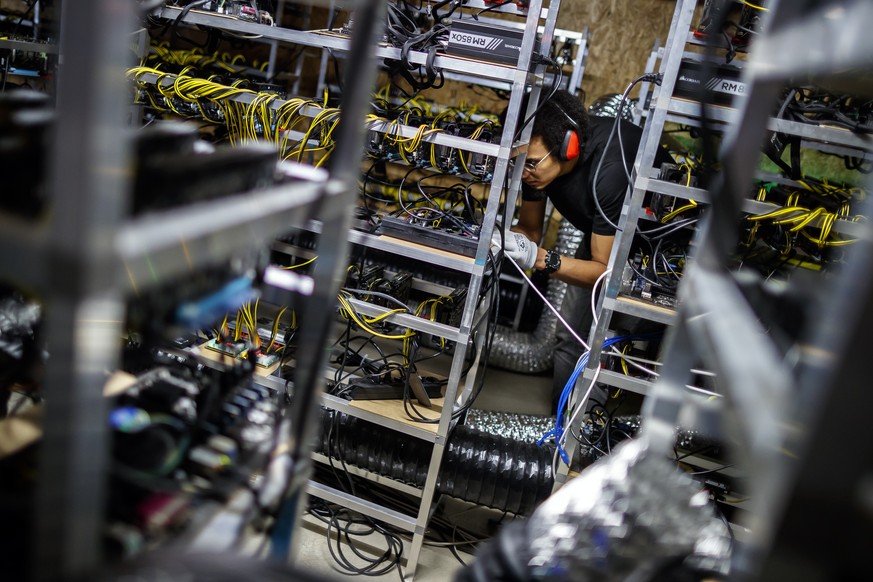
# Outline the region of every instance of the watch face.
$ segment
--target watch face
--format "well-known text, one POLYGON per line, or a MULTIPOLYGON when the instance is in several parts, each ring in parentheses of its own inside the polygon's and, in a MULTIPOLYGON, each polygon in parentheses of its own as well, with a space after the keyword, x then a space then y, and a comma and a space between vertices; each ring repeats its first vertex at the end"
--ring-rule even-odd
POLYGON ((545 258, 546 267, 550 272, 554 272, 560 267, 561 261, 561 255, 553 251, 549 251, 545 258))

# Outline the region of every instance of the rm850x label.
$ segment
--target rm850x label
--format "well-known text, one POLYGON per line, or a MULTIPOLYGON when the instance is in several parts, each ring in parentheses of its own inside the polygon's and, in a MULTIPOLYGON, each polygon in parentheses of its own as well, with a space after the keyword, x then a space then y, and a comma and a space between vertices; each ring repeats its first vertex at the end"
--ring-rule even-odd
POLYGON ((452 31, 450 35, 450 43, 486 50, 495 50, 503 43, 503 39, 487 36, 463 32, 452 31))

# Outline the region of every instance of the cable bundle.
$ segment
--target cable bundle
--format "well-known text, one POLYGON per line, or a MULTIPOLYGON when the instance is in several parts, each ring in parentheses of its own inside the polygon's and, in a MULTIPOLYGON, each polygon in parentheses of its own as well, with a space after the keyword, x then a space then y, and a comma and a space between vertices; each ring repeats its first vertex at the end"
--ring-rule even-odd
MULTIPOLYGON (((409 328, 397 331, 386 321, 390 316, 400 313, 412 313, 407 307, 389 295, 371 290, 378 282, 377 278, 369 284, 370 289, 342 289, 338 297, 341 315, 350 322, 346 331, 335 343, 344 349, 333 361, 339 365, 334 375, 334 395, 345 396, 351 386, 360 381, 401 385, 403 389, 403 404, 408 417, 413 421, 428 423, 438 422, 422 413, 414 404, 410 383, 413 375, 418 375, 418 366, 423 362, 441 355, 449 348, 445 338, 439 338, 438 349, 434 354, 424 357, 419 356, 421 348, 419 333, 409 328), (348 299, 354 294, 362 295, 368 301, 378 298, 393 303, 396 307, 374 317, 368 317, 358 313, 348 299), (387 354, 372 338, 402 340, 401 352, 393 354, 387 354), (352 323, 371 337, 351 336, 352 323), (361 352, 367 347, 378 356, 368 357, 361 352), (357 342, 361 342, 357 349, 351 346, 357 342)), ((455 302, 453 296, 431 298, 420 303, 413 313, 417 316, 432 321, 439 321, 442 306, 455 302)), ((455 412, 453 416, 459 417, 469 406, 455 412)), ((470 357, 468 363, 474 360, 470 357)), ((447 382, 440 380, 443 385, 447 382)))
MULTIPOLYGON (((145 58, 143 63, 157 67, 168 65, 182 67, 193 67, 199 70, 216 69, 223 72, 238 75, 246 73, 249 67, 244 56, 240 54, 232 55, 227 52, 220 53, 216 51, 210 54, 205 54, 201 48, 196 47, 190 50, 178 49, 171 49, 169 42, 153 42, 149 53, 145 58)), ((269 64, 268 60, 261 63, 255 61, 250 68, 264 72, 269 64)))
MULTIPOLYGON (((389 321, 392 315, 404 313, 455 327, 460 326, 459 315, 467 301, 466 287, 456 289, 449 295, 425 299, 413 310, 391 295, 376 290, 385 276, 381 267, 364 267, 364 255, 359 264, 349 267, 349 281, 354 281, 358 289, 347 287, 341 289, 338 299, 341 314, 348 322, 346 329, 334 344, 343 347, 343 353, 334 361, 341 366, 335 376, 335 386, 342 390, 341 384, 362 371, 364 380, 388 381, 393 384, 400 384, 403 389, 403 405, 408 418, 416 422, 435 424, 439 422, 438 418, 425 414, 416 407, 410 382, 425 379, 424 373, 418 368, 421 364, 446 352, 453 345, 444 338, 439 338, 431 345, 428 334, 394 324, 389 321), (388 308, 383 314, 371 317, 359 313, 350 299, 355 294, 370 302, 379 303, 388 308), (372 338, 403 341, 399 353, 388 354, 372 338), (353 324, 370 337, 352 336, 353 324), (362 356, 362 350, 368 346, 379 356, 362 356), (433 353, 422 355, 423 347, 437 347, 433 353), (365 344, 355 349, 351 347, 356 340, 365 344), (343 369, 348 366, 354 366, 350 372, 343 369)), ((473 404, 484 386, 484 374, 480 374, 466 403, 451 412, 454 420, 462 418, 473 404)), ((463 379, 477 357, 477 342, 473 339, 468 343, 464 367, 460 374, 463 379)), ((494 337, 493 318, 489 318, 481 367, 487 367, 487 354, 494 337)), ((488 295, 492 303, 490 312, 496 315, 499 293, 490 293, 490 286, 497 278, 493 277, 490 283, 481 290, 480 299, 488 295)), ((427 378, 445 385, 446 379, 427 378)), ((494 270, 493 255, 488 254, 494 270)))
MULTIPOLYGON (((580 411, 584 410, 592 389, 596 383, 596 379, 599 374, 599 367, 585 394, 576 405, 576 409, 571 415, 570 419, 565 423, 564 416, 568 409, 569 399, 580 376, 587 365, 590 354, 590 349, 580 357, 574 370, 561 393, 559 401, 555 423, 555 427, 540 438, 537 445, 542 445, 549 438, 554 436, 557 447, 557 453, 566 465, 570 465, 570 460, 562 445, 566 442, 566 427, 571 427, 575 417, 580 411)), ((623 342, 648 340, 660 337, 660 332, 654 333, 629 336, 618 336, 606 339, 603 344, 603 351, 623 342)))
POLYGON ((448 186, 428 185, 427 181, 439 177, 439 175, 425 176, 414 182, 415 190, 411 192, 409 188, 404 189, 409 172, 399 184, 397 201, 400 207, 389 214, 404 217, 408 223, 437 228, 442 227, 477 238, 479 231, 479 216, 483 213, 482 201, 472 195, 472 186, 477 182, 470 182, 448 186))
POLYGON ((441 49, 448 38, 449 28, 440 22, 440 18, 448 18, 461 2, 451 2, 452 6, 448 14, 440 16, 438 10, 450 2, 440 2, 431 9, 435 17, 435 21, 429 21, 430 27, 421 26, 427 19, 424 10, 411 8, 405 1, 387 4, 387 19, 385 37, 388 42, 401 49, 401 58, 391 70, 391 74, 399 74, 406 80, 415 92, 430 88, 441 88, 445 82, 442 71, 433 65, 437 50, 441 49), (428 55, 424 66, 411 64, 408 53, 413 50, 424 52, 428 55))
POLYGON ((841 256, 832 254, 834 250, 852 243, 856 240, 842 235, 834 230, 837 220, 856 222, 864 218, 859 215, 853 215, 851 204, 866 197, 865 191, 859 188, 836 185, 805 178, 794 187, 766 183, 758 186, 757 201, 779 204, 771 212, 746 217, 744 237, 740 241, 738 257, 740 264, 760 265, 763 273, 771 276, 785 266, 791 266, 815 270, 819 270, 832 261, 840 260, 841 256))
POLYGON ((431 117, 422 110, 414 107, 377 110, 366 118, 370 122, 383 122, 389 125, 384 133, 371 132, 367 145, 367 155, 374 159, 434 169, 447 174, 468 174, 488 181, 494 162, 489 157, 430 142, 423 141, 425 137, 440 133, 488 143, 492 143, 499 134, 495 123, 487 118, 478 122, 469 121, 471 114, 447 108, 431 117), (402 126, 418 127, 416 133, 410 137, 403 137, 400 132, 402 126))
POLYGON ((693 32, 696 37, 707 38, 719 35, 723 40, 727 51, 726 62, 730 62, 735 57, 737 50, 744 49, 750 44, 752 38, 760 33, 762 15, 770 10, 766 6, 768 0, 758 0, 754 3, 744 0, 737 2, 706 2, 697 29, 693 32))
POLYGON ((372 103, 375 111, 387 117, 391 117, 390 112, 397 112, 405 110, 410 110, 423 117, 434 117, 444 112, 448 112, 461 121, 471 123, 478 123, 489 120, 496 124, 499 116, 481 109, 478 104, 467 105, 463 100, 456 106, 448 106, 428 99, 417 94, 400 101, 392 98, 391 96, 395 87, 389 83, 376 92, 372 103))
POLYGON ((808 124, 834 126, 840 127, 856 132, 869 133, 873 132, 873 99, 860 98, 845 94, 837 95, 829 93, 817 87, 807 86, 793 88, 788 91, 780 109, 778 116, 788 120, 808 124))
POLYGON ((226 125, 230 142, 236 144, 258 141, 269 141, 276 145, 282 158, 303 161, 305 155, 321 154, 316 166, 324 164, 335 145, 333 134, 339 120, 339 109, 322 107, 315 101, 298 98, 281 101, 277 95, 240 87, 242 80, 229 87, 209 79, 200 79, 186 75, 187 69, 177 76, 147 67, 136 67, 128 71, 128 76, 137 82, 141 94, 147 98, 152 107, 160 111, 168 111, 185 118, 201 118, 211 123, 226 125), (139 78, 148 73, 156 75, 157 79, 154 84, 142 82, 139 78), (307 107, 321 108, 311 119, 301 113, 307 107), (303 130, 301 139, 293 139, 291 131, 303 130), (247 104, 238 100, 243 97, 247 98, 247 104))
POLYGON ((380 576, 388 573, 395 568, 399 569, 403 550, 403 541, 398 535, 376 520, 335 504, 329 503, 311 496, 308 512, 327 526, 326 536, 328 549, 335 562, 343 571, 353 574, 372 576, 380 576), (386 547, 383 553, 374 557, 367 555, 366 550, 359 549, 355 542, 355 538, 367 538, 372 535, 383 536, 386 547), (346 554, 345 546, 351 550, 355 558, 346 554), (363 562, 363 565, 357 565, 354 561, 363 562))

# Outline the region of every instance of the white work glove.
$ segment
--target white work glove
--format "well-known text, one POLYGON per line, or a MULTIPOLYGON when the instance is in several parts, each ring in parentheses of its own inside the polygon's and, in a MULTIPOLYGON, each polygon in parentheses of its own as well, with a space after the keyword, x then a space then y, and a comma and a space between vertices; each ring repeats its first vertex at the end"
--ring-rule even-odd
MULTIPOLYGON (((503 249, 505 256, 510 258, 516 262, 522 269, 527 270, 532 269, 536 263, 538 247, 523 234, 515 232, 509 232, 505 240, 503 249)), ((492 238, 494 244, 499 245, 499 238, 492 238)), ((495 237, 499 236, 495 234, 495 237)))

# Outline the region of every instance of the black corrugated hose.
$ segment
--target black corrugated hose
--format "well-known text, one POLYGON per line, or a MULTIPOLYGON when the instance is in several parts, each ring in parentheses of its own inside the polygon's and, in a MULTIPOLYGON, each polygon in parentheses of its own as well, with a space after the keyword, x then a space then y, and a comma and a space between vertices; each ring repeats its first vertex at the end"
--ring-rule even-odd
MULTIPOLYGON (((436 488, 437 492, 469 502, 518 515, 529 515, 538 504, 551 494, 553 483, 552 464, 553 448, 494 435, 459 425, 450 433, 436 488)), ((418 487, 423 487, 426 480, 432 445, 422 440, 331 410, 323 409, 322 430, 318 444, 322 453, 358 467, 418 487)))

